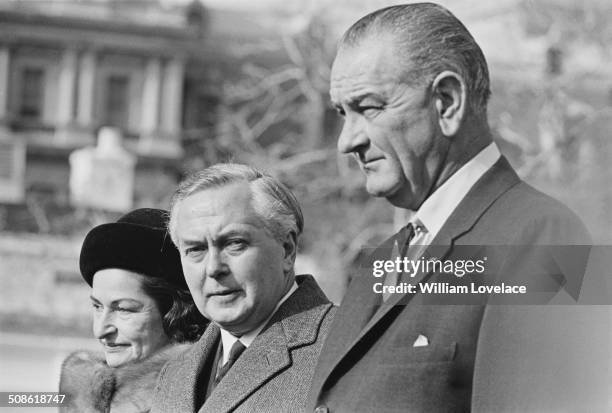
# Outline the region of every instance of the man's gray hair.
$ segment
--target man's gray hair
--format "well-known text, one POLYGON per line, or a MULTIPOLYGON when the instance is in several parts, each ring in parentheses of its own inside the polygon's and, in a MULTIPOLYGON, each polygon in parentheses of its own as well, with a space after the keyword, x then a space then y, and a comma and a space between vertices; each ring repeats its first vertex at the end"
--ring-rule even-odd
POLYGON ((440 5, 429 3, 414 3, 388 7, 376 11, 360 19, 350 27, 341 39, 340 48, 354 46, 358 46, 359 42, 371 36, 390 34, 394 36, 398 55, 403 60, 407 83, 418 85, 429 85, 440 72, 449 70, 461 75, 466 83, 468 106, 476 116, 485 116, 490 93, 489 75, 486 60, 480 48, 464 25, 449 11, 440 5))
POLYGON ((176 231, 177 210, 180 203, 189 196, 206 189, 221 187, 235 183, 248 182, 251 190, 252 206, 261 219, 266 230, 278 241, 283 243, 287 234, 294 232, 297 240, 303 230, 304 222, 303 215, 299 204, 294 194, 280 181, 265 173, 247 165, 228 163, 214 165, 190 175, 181 182, 172 199, 170 209, 169 231, 172 241, 178 246, 176 231))

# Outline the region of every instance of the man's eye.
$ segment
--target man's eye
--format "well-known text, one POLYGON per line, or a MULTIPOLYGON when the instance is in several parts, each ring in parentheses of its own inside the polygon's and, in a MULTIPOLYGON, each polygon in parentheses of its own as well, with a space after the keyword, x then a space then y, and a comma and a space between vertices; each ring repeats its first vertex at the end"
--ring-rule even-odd
POLYGON ((190 257, 195 257, 199 256, 205 252, 207 247, 203 246, 197 246, 195 247, 191 247, 186 249, 184 255, 190 257))
POLYGON ((373 116, 379 113, 382 108, 377 106, 363 106, 359 107, 359 112, 366 116, 373 116))
POLYGON ((231 239, 233 240, 229 240, 226 244, 226 247, 230 249, 235 251, 244 249, 247 245, 246 241, 241 239, 231 239))
POLYGON ((92 302, 91 304, 93 309, 97 311, 101 311, 102 309, 102 305, 98 303, 92 302))
POLYGON ((341 116, 343 116, 344 117, 346 113, 344 109, 342 107, 336 106, 338 107, 335 107, 336 112, 341 116))
POLYGON ((122 307, 118 307, 117 306, 116 311, 123 313, 130 313, 134 312, 134 310, 130 308, 122 307))

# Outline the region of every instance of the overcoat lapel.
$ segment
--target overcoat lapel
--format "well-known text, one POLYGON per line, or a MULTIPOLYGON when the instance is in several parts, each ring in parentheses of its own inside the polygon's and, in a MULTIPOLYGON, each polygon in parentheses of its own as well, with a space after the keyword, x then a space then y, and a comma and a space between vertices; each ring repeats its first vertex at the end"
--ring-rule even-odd
POLYGON ((302 275, 297 277, 299 286, 297 291, 282 304, 264 329, 244 352, 213 391, 200 410, 200 413, 210 412, 218 413, 232 411, 267 382, 292 365, 290 350, 314 343, 317 339, 319 328, 325 316, 332 306, 311 276, 302 275))
MULTIPOLYGON (((378 294, 373 294, 371 277, 362 276, 355 280, 356 285, 352 285, 336 316, 326 343, 334 343, 324 348, 319 363, 321 370, 317 377, 325 378, 364 336, 371 330, 397 305, 407 305, 415 294, 394 294, 384 303, 378 309, 371 318, 364 319, 363 303, 368 303, 378 294)), ((455 240, 472 228, 478 219, 490 206, 493 202, 512 187, 520 182, 520 180, 503 155, 483 176, 471 189, 448 219, 423 255, 424 259, 435 257, 442 260, 451 254, 455 240)), ((411 278, 411 283, 425 282, 431 274, 423 271, 411 278)), ((391 251, 390 246, 394 236, 382 245, 384 250, 391 251)), ((319 391, 324 382, 314 382, 312 391, 319 391)))
POLYGON ((291 361, 286 339, 280 324, 275 324, 260 335, 235 363, 224 378, 217 386, 201 410, 201 412, 224 412, 232 410, 276 374, 291 365, 291 361))
POLYGON ((177 379, 173 380, 168 380, 168 383, 173 386, 173 389, 169 390, 167 394, 175 394, 181 396, 176 398, 176 412, 196 412, 196 395, 206 390, 198 388, 198 376, 205 365, 208 357, 214 357, 220 338, 220 329, 215 325, 210 323, 201 338, 184 357, 181 363, 171 373, 177 379))

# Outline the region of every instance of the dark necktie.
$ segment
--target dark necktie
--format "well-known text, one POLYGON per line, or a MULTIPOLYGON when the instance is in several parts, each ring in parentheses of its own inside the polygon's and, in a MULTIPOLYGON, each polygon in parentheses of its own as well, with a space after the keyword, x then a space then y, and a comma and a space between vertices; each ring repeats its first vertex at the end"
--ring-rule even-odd
POLYGON ((408 223, 407 225, 402 228, 399 232, 397 236, 397 240, 400 251, 400 257, 404 257, 406 253, 410 243, 415 235, 415 231, 414 227, 412 223, 408 223))
MULTIPOLYGON (((397 243, 399 255, 401 259, 405 256, 411 241, 415 235, 415 231, 412 223, 410 223, 403 227, 398 233, 395 238, 394 244, 397 243)), ((389 272, 385 278, 384 285, 387 286, 396 286, 398 283, 399 275, 399 271, 392 271, 394 272, 389 272)), ((390 293, 383 293, 382 301, 386 301, 392 294, 390 293)), ((391 257, 392 260, 395 260, 395 257, 391 257)))
POLYGON ((218 371, 214 383, 215 388, 218 384, 227 373, 246 348, 243 343, 238 339, 232 346, 230 352, 229 357, 226 363, 218 371))

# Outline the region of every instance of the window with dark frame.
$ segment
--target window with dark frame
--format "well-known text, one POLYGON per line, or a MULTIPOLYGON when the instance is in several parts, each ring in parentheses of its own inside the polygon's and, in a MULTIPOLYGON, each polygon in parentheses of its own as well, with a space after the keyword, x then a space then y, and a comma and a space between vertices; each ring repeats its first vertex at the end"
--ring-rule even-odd
POLYGON ((35 67, 25 67, 21 73, 22 77, 20 87, 20 104, 18 112, 19 116, 31 120, 40 120, 42 117, 44 97, 44 77, 45 73, 43 68, 35 67))
POLYGON ((128 102, 129 80, 128 76, 122 75, 111 75, 107 77, 106 86, 106 96, 104 108, 104 114, 103 123, 107 126, 113 126, 126 129, 128 125, 128 102))
POLYGON ((10 142, 0 142, 0 180, 8 180, 12 179, 15 173, 14 162, 15 155, 15 151, 14 144, 10 142))

